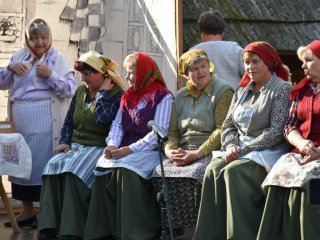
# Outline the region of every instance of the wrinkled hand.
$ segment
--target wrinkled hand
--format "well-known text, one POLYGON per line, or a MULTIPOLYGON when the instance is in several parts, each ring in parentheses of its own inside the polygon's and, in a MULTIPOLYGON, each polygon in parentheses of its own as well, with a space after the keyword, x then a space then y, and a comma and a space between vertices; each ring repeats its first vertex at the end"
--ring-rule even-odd
POLYGON ((180 148, 176 150, 166 150, 166 155, 172 163, 174 165, 179 167, 180 166, 185 166, 197 160, 197 156, 196 151, 188 151, 180 148))
POLYGON ((111 79, 109 78, 105 78, 101 85, 100 84, 100 88, 99 90, 105 89, 103 90, 110 91, 114 86, 114 84, 113 84, 111 79))
POLYGON ((318 159, 320 156, 320 147, 313 147, 309 152, 309 154, 305 155, 300 162, 301 165, 303 165, 314 160, 318 159))
POLYGON ((51 76, 52 72, 52 70, 48 67, 45 65, 41 64, 37 64, 36 67, 36 74, 41 77, 45 78, 49 78, 51 76))
POLYGON ((233 161, 239 157, 241 149, 239 146, 235 146, 233 147, 232 147, 226 151, 225 158, 225 162, 228 163, 232 162, 233 161))
POLYGON ((123 147, 122 147, 118 149, 112 150, 111 149, 111 154, 113 159, 119 159, 124 157, 132 153, 131 152, 131 151, 129 147, 127 146, 123 147))
POLYGON ((59 145, 58 145, 56 149, 53 151, 53 155, 57 154, 58 153, 63 152, 65 153, 69 151, 70 150, 70 146, 66 144, 61 144, 59 145))
POLYGON ((315 153, 316 149, 315 151, 316 147, 315 148, 314 144, 311 140, 305 139, 301 141, 300 141, 299 145, 297 147, 302 154, 307 155, 315 153))
POLYGON ((112 158, 111 150, 112 151, 118 149, 114 146, 112 145, 110 145, 104 148, 104 152, 103 153, 105 158, 112 158))
POLYGON ((22 63, 14 63, 16 64, 11 64, 8 66, 8 70, 12 71, 13 72, 19 74, 17 75, 23 76, 27 73, 28 69, 27 65, 26 65, 22 63))

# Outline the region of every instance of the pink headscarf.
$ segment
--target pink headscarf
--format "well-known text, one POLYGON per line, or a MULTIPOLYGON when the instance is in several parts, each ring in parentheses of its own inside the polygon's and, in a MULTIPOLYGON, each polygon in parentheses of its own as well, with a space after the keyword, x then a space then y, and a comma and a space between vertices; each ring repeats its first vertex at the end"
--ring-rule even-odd
MULTIPOLYGON (((310 79, 306 77, 298 83, 294 88, 290 94, 290 99, 291 101, 295 99, 299 92, 303 87, 311 82, 311 79, 310 79)), ((307 49, 311 50, 313 54, 320 58, 320 40, 315 40, 307 46, 307 49)))
MULTIPOLYGON (((276 75, 282 79, 286 81, 288 80, 288 73, 287 69, 285 69, 281 60, 277 52, 269 43, 265 42, 253 42, 246 46, 244 50, 243 51, 242 55, 246 52, 251 52, 259 56, 265 63, 268 67, 271 72, 275 72, 276 75)), ((239 85, 241 87, 245 87, 250 81, 250 79, 247 73, 245 73, 239 85)))

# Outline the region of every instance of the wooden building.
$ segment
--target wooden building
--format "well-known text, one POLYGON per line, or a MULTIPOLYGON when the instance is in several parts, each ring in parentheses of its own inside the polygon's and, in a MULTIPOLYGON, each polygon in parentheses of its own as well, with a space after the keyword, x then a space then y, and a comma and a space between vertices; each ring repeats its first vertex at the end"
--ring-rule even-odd
POLYGON ((255 41, 264 41, 268 42, 277 49, 284 63, 289 66, 292 73, 292 81, 297 83, 303 76, 303 72, 301 69, 302 62, 297 58, 296 51, 299 46, 308 44, 314 40, 320 39, 320 0, 314 0, 295 1, 289 0, 190 0, 183 0, 183 46, 184 52, 200 41, 200 34, 198 30, 197 20, 199 15, 204 11, 211 9, 219 11, 225 17, 226 23, 226 28, 224 40, 230 40, 238 42, 243 48, 249 43, 255 41))

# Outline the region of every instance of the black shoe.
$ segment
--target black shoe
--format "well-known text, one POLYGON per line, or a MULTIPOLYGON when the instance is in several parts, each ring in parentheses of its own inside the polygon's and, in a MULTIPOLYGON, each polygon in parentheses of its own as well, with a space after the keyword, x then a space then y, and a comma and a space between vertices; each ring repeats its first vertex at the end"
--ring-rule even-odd
MULTIPOLYGON (((36 228, 37 222, 37 218, 35 214, 33 217, 27 219, 21 220, 17 220, 17 225, 20 227, 29 227, 36 228)), ((9 222, 5 222, 4 225, 6 227, 11 227, 11 223, 9 222)))
POLYGON ((53 240, 58 239, 57 236, 55 229, 49 228, 47 229, 45 229, 41 230, 37 236, 37 239, 40 240, 53 240))

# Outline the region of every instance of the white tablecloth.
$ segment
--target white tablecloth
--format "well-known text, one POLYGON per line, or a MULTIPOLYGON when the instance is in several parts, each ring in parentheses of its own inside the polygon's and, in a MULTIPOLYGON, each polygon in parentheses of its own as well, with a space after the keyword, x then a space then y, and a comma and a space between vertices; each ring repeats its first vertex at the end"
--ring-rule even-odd
POLYGON ((21 134, 17 133, 8 133, 4 134, 0 134, 0 175, 7 175, 27 179, 29 179, 31 174, 32 164, 31 152, 24 138, 21 134))

